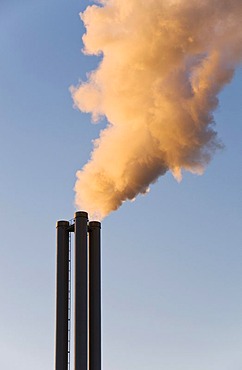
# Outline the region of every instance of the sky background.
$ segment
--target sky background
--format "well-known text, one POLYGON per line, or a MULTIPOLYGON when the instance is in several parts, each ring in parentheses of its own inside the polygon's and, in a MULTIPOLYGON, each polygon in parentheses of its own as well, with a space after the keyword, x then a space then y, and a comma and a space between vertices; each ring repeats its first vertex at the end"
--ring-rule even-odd
MULTIPOLYGON (((241 99, 242 71, 240 67, 232 82, 220 95, 220 104, 215 116, 219 135, 225 145, 225 149, 217 153, 202 177, 184 173, 183 182, 177 183, 170 173, 151 186, 150 193, 124 205, 116 212, 109 215, 102 223, 103 370, 148 370, 152 369, 175 370, 242 370, 242 270, 241 266, 242 258, 242 170, 242 103, 241 99)), ((87 162, 93 142, 105 124, 92 125, 90 116, 74 109, 69 87, 74 85, 96 66, 97 58, 83 56, 81 37, 84 31, 78 13, 86 7, 87 1, 41 0, 0 0, 0 206, 0 291, 1 295, 0 316, 0 368, 6 370, 50 370, 54 368, 55 290, 55 222, 60 219, 72 219, 74 212, 74 194, 75 172, 87 162)))

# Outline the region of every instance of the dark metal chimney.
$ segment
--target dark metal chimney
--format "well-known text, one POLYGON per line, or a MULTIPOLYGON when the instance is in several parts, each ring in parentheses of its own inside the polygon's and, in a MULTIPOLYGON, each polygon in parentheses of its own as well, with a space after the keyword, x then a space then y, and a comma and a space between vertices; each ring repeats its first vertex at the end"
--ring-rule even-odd
POLYGON ((93 221, 88 224, 88 213, 80 211, 75 213, 74 222, 62 221, 57 221, 57 265, 56 269, 57 273, 56 284, 56 349, 55 370, 70 370, 70 331, 71 325, 69 312, 71 312, 71 299, 70 295, 71 291, 70 283, 71 273, 69 269, 71 265, 69 250, 69 234, 74 231, 75 237, 75 274, 74 329, 74 370, 101 370, 101 271, 100 240, 101 224, 97 221, 93 221))
POLYGON ((101 223, 96 221, 89 222, 89 370, 101 370, 101 266, 100 243, 100 235, 101 223))
POLYGON ((74 226, 75 230, 75 321, 74 326, 75 334, 74 345, 75 347, 74 352, 75 370, 87 370, 88 343, 87 324, 87 230, 88 214, 85 212, 75 212, 75 222, 74 226))
POLYGON ((67 370, 68 360, 68 270, 69 248, 69 231, 68 233, 69 221, 58 221, 56 226, 57 230, 57 254, 56 277, 56 340, 55 344, 56 348, 55 367, 56 370, 67 370))

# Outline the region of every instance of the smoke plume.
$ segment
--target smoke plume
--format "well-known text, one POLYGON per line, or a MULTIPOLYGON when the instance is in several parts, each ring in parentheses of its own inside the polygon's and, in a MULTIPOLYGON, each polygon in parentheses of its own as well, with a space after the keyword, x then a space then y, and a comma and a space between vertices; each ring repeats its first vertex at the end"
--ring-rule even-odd
POLYGON ((90 161, 78 173, 75 187, 77 207, 86 210, 92 215, 102 218, 112 211, 117 209, 124 201, 133 199, 140 193, 146 193, 149 189, 149 185, 170 170, 177 180, 181 180, 183 170, 201 175, 215 151, 221 146, 214 128, 214 120, 213 113, 218 104, 217 96, 225 84, 231 80, 235 69, 242 59, 242 0, 99 0, 96 5, 88 6, 80 16, 87 30, 83 37, 84 53, 92 55, 101 55, 101 61, 96 70, 89 73, 86 80, 77 87, 71 89, 75 104, 81 111, 91 113, 94 122, 105 116, 108 124, 95 142, 90 161))

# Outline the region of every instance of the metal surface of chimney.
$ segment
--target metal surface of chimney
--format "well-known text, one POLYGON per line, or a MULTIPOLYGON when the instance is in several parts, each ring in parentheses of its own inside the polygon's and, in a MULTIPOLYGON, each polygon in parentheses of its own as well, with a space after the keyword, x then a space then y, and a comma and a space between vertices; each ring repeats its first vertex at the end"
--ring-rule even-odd
POLYGON ((101 370, 101 266, 100 235, 101 223, 96 221, 89 222, 89 370, 101 370))
POLYGON ((88 225, 88 213, 80 211, 75 213, 74 221, 57 221, 57 265, 56 269, 57 273, 56 282, 56 347, 55 370, 70 370, 71 366, 70 362, 72 357, 70 355, 71 348, 70 343, 71 337, 71 267, 72 263, 71 252, 71 242, 70 233, 74 232, 75 240, 75 258, 74 263, 75 267, 74 296, 74 321, 73 325, 74 329, 74 370, 101 370, 101 252, 100 245, 101 223, 97 221, 91 221, 88 225))
POLYGON ((55 345, 56 349, 55 366, 55 370, 67 370, 68 362, 68 271, 69 249, 69 234, 68 230, 69 222, 67 221, 58 221, 56 226, 57 230, 57 249, 56 272, 56 340, 55 345))
POLYGON ((88 213, 80 211, 75 213, 75 261, 75 305, 74 342, 74 366, 75 370, 87 370, 88 356, 88 349, 87 304, 87 299, 88 295, 87 290, 87 234, 88 213))

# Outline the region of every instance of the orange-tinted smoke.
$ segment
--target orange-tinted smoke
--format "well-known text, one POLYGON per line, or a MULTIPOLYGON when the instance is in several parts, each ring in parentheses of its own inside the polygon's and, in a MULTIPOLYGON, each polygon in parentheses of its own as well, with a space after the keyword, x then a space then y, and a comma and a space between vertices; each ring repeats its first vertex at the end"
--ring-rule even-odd
POLYGON ((140 193, 147 193, 150 184, 170 170, 179 181, 183 170, 201 174, 217 148, 221 146, 214 130, 214 122, 213 113, 218 104, 217 96, 223 86, 231 80, 235 68, 242 60, 242 0, 101 0, 98 5, 89 6, 81 15, 87 31, 83 37, 85 54, 101 55, 102 59, 97 69, 89 74, 86 81, 71 90, 75 104, 81 111, 91 113, 95 122, 104 115, 109 123, 95 142, 90 161, 78 173, 75 187, 77 208, 84 209, 96 217, 102 218, 117 208, 128 199, 132 200, 140 193))

